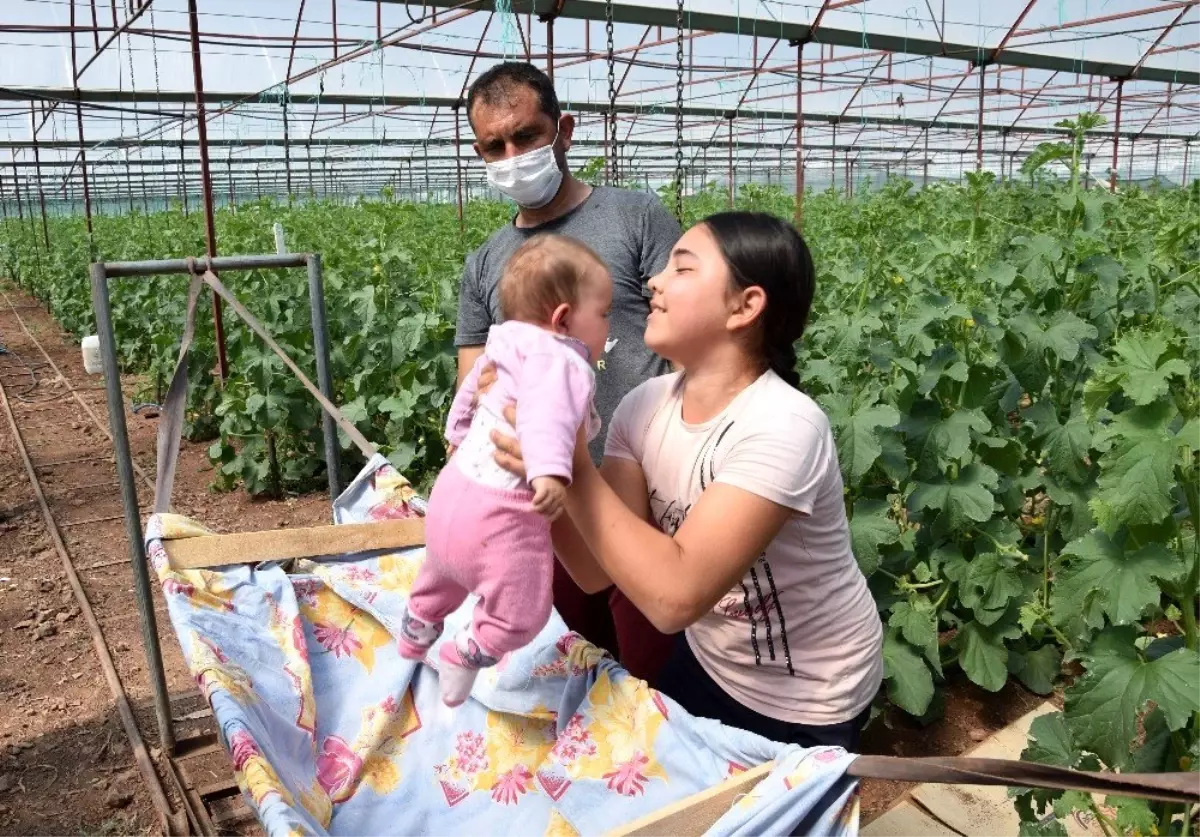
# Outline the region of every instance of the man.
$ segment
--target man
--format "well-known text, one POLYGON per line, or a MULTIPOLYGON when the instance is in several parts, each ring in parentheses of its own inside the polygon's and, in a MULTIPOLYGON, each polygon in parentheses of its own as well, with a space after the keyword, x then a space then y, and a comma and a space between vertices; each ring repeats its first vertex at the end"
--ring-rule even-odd
MULTIPOLYGON (((669 371, 669 365, 645 347, 643 337, 649 307, 646 281, 664 268, 682 230, 655 195, 610 187, 593 187, 573 177, 566 161, 575 125, 573 115, 562 113, 552 82, 542 71, 525 62, 506 62, 490 68, 473 83, 467 97, 467 117, 475 136, 474 151, 486 163, 488 183, 517 203, 516 217, 468 256, 460 289, 456 337, 459 385, 482 352, 490 326, 502 320, 497 289, 506 260, 526 239, 539 232, 552 232, 576 238, 590 245, 608 265, 613 281, 613 300, 606 354, 597 364, 596 406, 604 428, 589 449, 597 463, 603 454, 604 438, 613 412, 622 397, 644 380, 669 371)), ((616 650, 613 621, 606 594, 586 597, 556 563, 555 606, 569 626, 600 646, 616 650)), ((613 606, 622 611, 623 634, 640 620, 640 614, 623 614, 633 606, 618 599, 613 606)), ((621 650, 627 667, 645 677, 650 669, 630 662, 627 648, 621 650)))

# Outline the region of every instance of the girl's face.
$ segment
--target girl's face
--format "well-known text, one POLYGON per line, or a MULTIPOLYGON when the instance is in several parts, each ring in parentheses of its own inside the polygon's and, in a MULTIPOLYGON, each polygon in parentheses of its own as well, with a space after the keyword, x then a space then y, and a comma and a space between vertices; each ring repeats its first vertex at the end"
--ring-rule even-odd
POLYGON ((698 224, 684 234, 676 244, 666 267, 647 283, 653 292, 644 339, 647 347, 662 357, 684 366, 693 358, 711 349, 715 342, 728 340, 730 333, 730 317, 740 305, 737 295, 731 292, 730 272, 715 240, 705 224, 698 224))

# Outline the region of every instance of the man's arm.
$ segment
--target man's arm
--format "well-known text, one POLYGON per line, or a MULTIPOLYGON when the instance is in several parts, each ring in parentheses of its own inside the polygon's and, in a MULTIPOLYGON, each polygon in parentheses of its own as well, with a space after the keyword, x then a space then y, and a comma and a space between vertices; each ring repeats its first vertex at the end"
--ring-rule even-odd
POLYGON ((464 380, 474 366, 476 362, 483 352, 485 347, 484 345, 473 345, 471 346, 462 346, 458 348, 457 361, 457 371, 456 390, 461 388, 464 380))
POLYGON ((455 341, 457 348, 457 365, 456 390, 462 386, 464 380, 484 350, 488 332, 493 323, 491 314, 482 291, 478 263, 479 256, 477 251, 467 257, 459 289, 455 341))

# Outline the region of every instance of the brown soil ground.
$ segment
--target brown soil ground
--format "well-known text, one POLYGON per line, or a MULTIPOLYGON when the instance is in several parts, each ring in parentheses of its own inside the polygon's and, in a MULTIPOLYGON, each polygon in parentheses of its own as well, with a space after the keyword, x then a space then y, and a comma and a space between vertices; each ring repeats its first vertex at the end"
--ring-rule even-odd
MULTIPOLYGON (((126 834, 159 832, 161 827, 137 768, 94 647, 44 523, 6 419, 0 417, 0 706, 0 834, 126 834)), ((66 336, 47 313, 10 285, 0 285, 0 341, 10 352, 0 355, 0 376, 25 445, 139 722, 140 731, 165 777, 159 752, 147 662, 136 608, 101 377, 85 374, 77 341, 66 336), (21 320, 66 378, 60 381, 22 325, 21 320), (74 389, 99 420, 99 425, 71 393, 74 389)), ((329 523, 328 497, 318 495, 271 502, 256 501, 243 494, 217 494, 208 490, 213 477, 202 446, 183 443, 173 498, 176 509, 224 532, 329 523)), ((183 703, 195 704, 193 687, 154 584, 160 643, 177 718, 183 703)), ((142 469, 153 478, 156 420, 127 413, 131 446, 142 469)), ((152 498, 147 485, 138 486, 144 510, 152 498)))
MULTIPOLYGON (((0 417, 0 706, 0 834, 160 834, 160 825, 118 717, 87 628, 66 579, 63 564, 50 539, 7 422, 0 417)), ((0 341, 10 352, 0 355, 0 376, 30 457, 138 719, 140 731, 164 778, 141 632, 136 610, 101 378, 84 373, 78 347, 34 301, 7 284, 0 284, 0 341), (22 322, 65 376, 61 380, 22 327, 22 322), (73 391, 87 404, 98 423, 74 397, 73 391)), ((1013 684, 993 695, 961 680, 947 687, 945 718, 925 728, 895 709, 872 724, 864 739, 864 752, 905 756, 959 755, 1042 700, 1013 684)), ((202 446, 183 443, 173 500, 176 509, 225 533, 328 523, 328 501, 324 494, 261 502, 241 493, 212 493, 212 474, 202 446)), ((176 718, 199 705, 154 584, 158 632, 176 718)), ((156 419, 126 414, 135 458, 147 475, 153 475, 156 419)), ((878 816, 909 789, 903 783, 866 781, 863 788, 863 822, 878 816)), ((145 511, 152 495, 143 483, 138 492, 145 511)), ((126 381, 127 400, 136 381, 126 381)))

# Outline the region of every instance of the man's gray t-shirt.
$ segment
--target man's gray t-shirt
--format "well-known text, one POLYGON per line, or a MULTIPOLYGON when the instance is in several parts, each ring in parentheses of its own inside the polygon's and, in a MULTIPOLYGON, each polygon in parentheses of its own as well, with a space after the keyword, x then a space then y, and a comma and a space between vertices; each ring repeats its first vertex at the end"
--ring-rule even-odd
POLYGON ((582 204, 559 218, 537 227, 519 228, 512 222, 497 232, 467 258, 460 289, 455 346, 485 345, 489 328, 502 321, 497 288, 506 263, 517 248, 535 234, 549 232, 572 237, 590 246, 606 263, 613 279, 613 301, 606 355, 597 366, 596 406, 604 427, 590 447, 594 461, 600 461, 611 416, 621 399, 643 381, 669 371, 669 364, 646 348, 643 337, 649 310, 647 280, 665 268, 672 248, 682 234, 679 224, 654 194, 597 186, 582 204))

